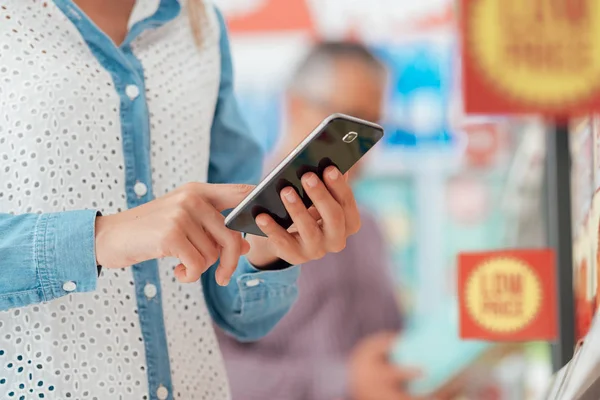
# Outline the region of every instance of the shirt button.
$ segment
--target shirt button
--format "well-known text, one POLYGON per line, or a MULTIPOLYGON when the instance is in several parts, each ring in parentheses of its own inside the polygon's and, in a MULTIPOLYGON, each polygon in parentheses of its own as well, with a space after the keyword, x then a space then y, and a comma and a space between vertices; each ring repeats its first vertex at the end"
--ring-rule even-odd
POLYGON ((139 182, 138 180, 134 186, 134 190, 135 194, 139 197, 145 196, 147 194, 148 190, 147 186, 142 182, 139 182))
POLYGON ((254 287, 259 285, 260 284, 260 280, 258 279, 247 280, 246 285, 248 287, 254 287))
POLYGON ((131 84, 132 85, 127 85, 126 90, 125 90, 128 97, 132 100, 136 99, 139 96, 140 92, 138 86, 131 84))
POLYGON ((157 390, 156 394, 159 400, 166 400, 168 397, 169 393, 167 388, 162 385, 160 385, 157 390))
POLYGON ((63 284, 63 290, 67 292, 72 292, 76 290, 77 286, 75 282, 72 281, 68 281, 63 284))
POLYGON ((145 285, 144 289, 144 293, 147 298, 151 299, 155 297, 157 293, 157 287, 153 284, 149 283, 145 285))

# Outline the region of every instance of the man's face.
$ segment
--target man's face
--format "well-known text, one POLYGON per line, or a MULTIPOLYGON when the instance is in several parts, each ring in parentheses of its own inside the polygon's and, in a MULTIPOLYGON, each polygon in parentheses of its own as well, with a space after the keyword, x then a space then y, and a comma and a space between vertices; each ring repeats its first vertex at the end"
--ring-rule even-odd
POLYGON ((290 125, 287 140, 283 147, 289 152, 299 143, 326 117, 337 112, 353 116, 373 122, 379 122, 382 117, 384 102, 384 96, 386 87, 385 75, 372 67, 356 60, 347 60, 339 59, 334 66, 333 82, 328 82, 331 89, 324 98, 316 99, 309 99, 292 95, 289 99, 289 108, 288 121, 290 125))

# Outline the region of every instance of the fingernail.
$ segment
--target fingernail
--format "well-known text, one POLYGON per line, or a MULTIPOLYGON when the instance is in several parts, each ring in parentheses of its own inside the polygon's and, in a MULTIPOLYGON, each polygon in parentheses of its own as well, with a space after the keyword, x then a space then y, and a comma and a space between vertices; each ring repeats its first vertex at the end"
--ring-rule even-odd
POLYGON ((264 226, 263 227, 267 225, 267 221, 266 218, 260 216, 256 218, 256 221, 257 225, 262 226, 264 226))
POLYGON ((220 286, 226 286, 229 284, 230 280, 230 278, 226 276, 222 276, 224 275, 224 272, 221 270, 217 270, 216 274, 216 278, 217 282, 220 286))
POLYGON ((316 175, 312 173, 311 174, 310 173, 306 179, 305 177, 305 180, 308 186, 313 188, 317 186, 318 182, 318 179, 316 175))
POLYGON ((332 168, 328 173, 329 178, 332 180, 336 180, 339 178, 340 174, 337 168, 332 168))
POLYGON ((291 203, 295 203, 297 199, 296 193, 295 192, 293 188, 289 187, 285 189, 284 188, 283 194, 286 200, 291 203))

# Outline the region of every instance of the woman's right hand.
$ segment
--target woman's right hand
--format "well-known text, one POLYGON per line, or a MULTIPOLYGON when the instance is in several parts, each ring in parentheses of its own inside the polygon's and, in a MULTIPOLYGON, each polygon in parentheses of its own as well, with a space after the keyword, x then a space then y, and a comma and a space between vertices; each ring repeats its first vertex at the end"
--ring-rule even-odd
POLYGON ((225 227, 221 211, 237 206, 252 190, 254 186, 238 184, 217 184, 189 183, 153 201, 117 214, 98 217, 96 221, 96 256, 98 264, 108 268, 121 268, 152 259, 168 257, 176 257, 181 263, 175 269, 175 275, 180 282, 196 282, 204 272, 220 258, 220 265, 216 273, 217 282, 222 285, 227 285, 229 278, 227 272, 235 269, 241 255, 249 252, 249 245, 240 234, 225 227))

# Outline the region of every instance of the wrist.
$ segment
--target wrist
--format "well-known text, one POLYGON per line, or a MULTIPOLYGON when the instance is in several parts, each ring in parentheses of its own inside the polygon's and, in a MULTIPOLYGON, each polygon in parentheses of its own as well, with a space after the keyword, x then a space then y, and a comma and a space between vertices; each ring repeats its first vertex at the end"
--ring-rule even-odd
POLYGON ((246 255, 247 260, 256 268, 261 270, 266 269, 270 269, 269 266, 279 261, 280 260, 277 256, 273 254, 268 245, 267 239, 265 238, 250 235, 245 237, 250 245, 250 251, 246 255))
POLYGON ((282 260, 270 254, 252 254, 252 251, 245 255, 249 263, 256 268, 260 270, 269 270, 274 269, 272 265, 277 264, 282 260))
POLYGON ((125 265, 118 256, 115 245, 120 239, 118 238, 114 228, 115 216, 111 215, 112 216, 97 216, 95 223, 95 246, 96 264, 105 268, 121 268, 133 264, 133 263, 125 265))
POLYGON ((275 260, 268 264, 259 267, 255 266, 255 268, 256 268, 263 271, 281 271, 289 268, 293 266, 293 265, 282 259, 278 258, 275 260))
POLYGON ((103 246, 103 242, 104 242, 103 238, 105 234, 106 227, 106 223, 105 218, 107 218, 100 215, 97 215, 95 222, 95 247, 96 265, 103 265, 103 253, 104 255, 103 246))

